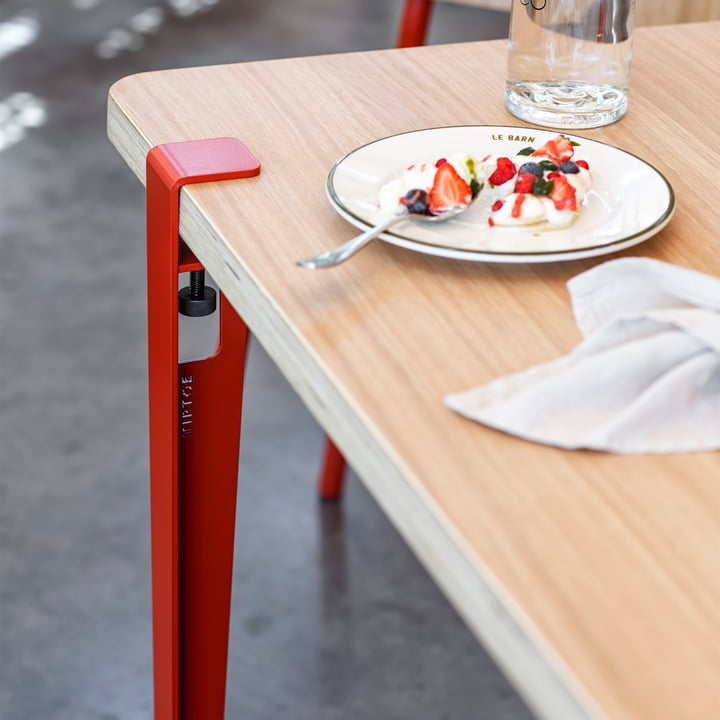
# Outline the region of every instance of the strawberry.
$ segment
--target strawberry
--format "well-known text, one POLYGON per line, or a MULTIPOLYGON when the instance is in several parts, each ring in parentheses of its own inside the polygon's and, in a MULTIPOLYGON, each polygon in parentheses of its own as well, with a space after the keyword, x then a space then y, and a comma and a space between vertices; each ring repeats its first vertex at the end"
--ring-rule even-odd
POLYGON ((437 169, 432 187, 428 195, 429 212, 434 215, 440 214, 454 207, 468 205, 472 199, 472 194, 470 186, 457 172, 451 163, 444 163, 437 169))
POLYGON ((532 153, 532 156, 543 156, 548 157, 554 161, 558 165, 563 162, 570 159, 574 153, 573 145, 569 139, 562 135, 558 135, 557 137, 546 142, 543 146, 532 153))
POLYGON ((589 170, 589 164, 584 160, 578 160, 574 163, 578 166, 583 168, 587 170, 589 170))
POLYGON ((577 211, 576 190, 563 175, 558 175, 553 181, 553 187, 550 193, 550 198, 553 202, 557 210, 566 210, 577 211))
POLYGON ((499 186, 512 179, 517 174, 517 169, 513 162, 508 157, 500 157, 497 161, 495 170, 488 178, 488 183, 492 186, 499 186))
POLYGON ((531 173, 520 173, 516 182, 515 188, 515 192, 523 194, 526 193, 532 193, 537 176, 531 173))

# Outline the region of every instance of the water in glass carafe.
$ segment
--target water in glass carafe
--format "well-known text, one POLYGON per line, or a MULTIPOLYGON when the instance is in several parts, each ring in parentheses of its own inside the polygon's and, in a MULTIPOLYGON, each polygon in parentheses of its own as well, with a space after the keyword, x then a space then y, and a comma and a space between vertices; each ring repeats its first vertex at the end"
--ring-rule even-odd
POLYGON ((589 128, 609 124, 621 118, 627 110, 631 59, 631 43, 635 0, 513 0, 508 51, 508 67, 505 97, 506 108, 517 117, 539 125, 561 128, 589 128))

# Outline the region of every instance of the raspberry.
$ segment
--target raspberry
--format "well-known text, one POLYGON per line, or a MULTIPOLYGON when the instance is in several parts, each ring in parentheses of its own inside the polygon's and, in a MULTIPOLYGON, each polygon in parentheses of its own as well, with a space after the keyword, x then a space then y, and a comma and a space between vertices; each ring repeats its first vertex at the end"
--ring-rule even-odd
POLYGON ((492 173, 488 179, 488 183, 493 186, 497 186, 501 185, 515 177, 517 170, 513 162, 508 157, 500 157, 497 161, 497 165, 496 170, 492 173))

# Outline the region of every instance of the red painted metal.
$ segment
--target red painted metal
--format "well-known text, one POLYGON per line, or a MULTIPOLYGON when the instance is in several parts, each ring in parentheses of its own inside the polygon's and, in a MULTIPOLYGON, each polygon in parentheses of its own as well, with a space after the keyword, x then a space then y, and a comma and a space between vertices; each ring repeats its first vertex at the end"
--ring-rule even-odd
POLYGON ((399 48, 420 46, 425 44, 432 12, 434 5, 433 0, 405 0, 396 46, 399 48))
MULTIPOLYGON (((149 408, 155 720, 222 720, 224 714, 233 550, 244 366, 248 335, 247 327, 221 293, 219 300, 219 338, 217 350, 210 358, 178 364, 177 274, 204 268, 178 236, 180 191, 184 184, 244 178, 260 173, 260 164, 238 139, 220 138, 160 145, 152 148, 147 157, 147 237, 149 408)), ((338 499, 341 494, 346 460, 328 437, 319 486, 323 499, 338 499)))
POLYGON ((224 710, 232 562, 243 374, 248 329, 224 297, 220 297, 220 334, 217 352, 208 359, 178 365, 177 273, 203 268, 179 239, 179 193, 184 184, 250 177, 261 170, 258 162, 241 142, 229 137, 156 146, 147 155, 147 234, 149 393, 155 720, 223 720, 224 710))
POLYGON ((327 437, 322 471, 320 476, 318 490, 320 496, 322 500, 338 500, 342 494, 346 464, 344 457, 329 437, 327 437))
POLYGON ((243 371, 248 333, 247 328, 222 294, 220 300, 220 343, 217 351, 211 358, 179 364, 180 427, 179 450, 179 537, 180 717, 184 720, 223 720, 224 712, 233 556, 235 512, 242 403, 243 371))

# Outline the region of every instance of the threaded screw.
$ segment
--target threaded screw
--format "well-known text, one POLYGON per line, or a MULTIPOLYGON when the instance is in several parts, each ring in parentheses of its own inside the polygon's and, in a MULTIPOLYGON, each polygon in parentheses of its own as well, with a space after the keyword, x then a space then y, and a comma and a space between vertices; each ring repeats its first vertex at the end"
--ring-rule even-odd
POLYGON ((193 299, 201 299, 204 297, 205 283, 205 272, 204 269, 190 271, 190 297, 193 299))

